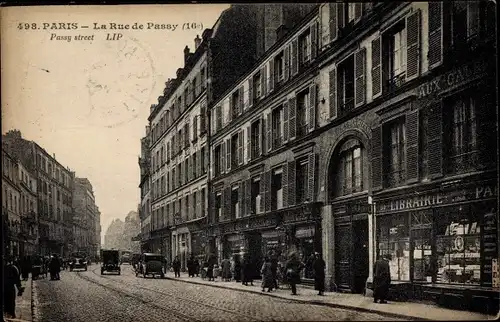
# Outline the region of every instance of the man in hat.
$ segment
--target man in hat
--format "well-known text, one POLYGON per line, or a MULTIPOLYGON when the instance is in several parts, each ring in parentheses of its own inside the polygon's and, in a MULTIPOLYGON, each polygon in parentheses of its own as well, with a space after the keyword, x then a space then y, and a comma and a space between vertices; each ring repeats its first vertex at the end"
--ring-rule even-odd
POLYGON ((376 302, 380 299, 380 303, 387 303, 386 301, 391 281, 389 263, 391 257, 388 253, 377 260, 374 265, 374 278, 373 282, 374 286, 374 303, 378 303, 376 302))

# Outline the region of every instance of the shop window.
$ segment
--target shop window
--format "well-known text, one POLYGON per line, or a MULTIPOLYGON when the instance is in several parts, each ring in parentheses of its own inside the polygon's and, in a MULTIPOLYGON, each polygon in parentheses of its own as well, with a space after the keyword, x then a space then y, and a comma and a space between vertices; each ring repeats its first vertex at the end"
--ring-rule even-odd
POLYGON ((296 165, 297 169, 296 170, 296 196, 297 200, 296 200, 299 205, 305 202, 307 200, 308 174, 308 161, 307 159, 297 162, 296 165))
POLYGON ((448 144, 446 145, 448 149, 448 173, 462 173, 473 169, 477 166, 478 158, 476 119, 476 109, 477 101, 475 97, 464 94, 448 101, 444 104, 451 107, 450 114, 445 119, 449 123, 445 125, 451 131, 445 131, 448 135, 448 144))
POLYGON ((215 158, 214 162, 215 162, 214 166, 215 170, 215 174, 213 175, 218 176, 222 171, 222 159, 221 161, 222 156, 221 149, 221 145, 219 145, 215 147, 215 158))
POLYGON ((341 113, 346 113, 354 108, 354 55, 351 55, 343 61, 338 65, 337 74, 337 96, 338 106, 341 113))
POLYGON ((406 26, 405 19, 403 19, 393 27, 383 34, 382 39, 383 43, 383 47, 382 51, 385 89, 388 91, 392 91, 402 86, 405 81, 406 73, 407 54, 406 31, 406 26))
POLYGON ((281 106, 274 109, 273 108, 272 115, 272 130, 273 144, 273 148, 275 149, 281 146, 283 141, 283 134, 284 130, 283 125, 284 127, 283 118, 283 106, 281 106))
POLYGON ((261 119, 254 121, 251 126, 251 158, 254 159, 260 156, 261 152, 262 139, 261 138, 261 119))
POLYGON ((390 269, 391 279, 401 281, 410 281, 410 275, 409 265, 410 259, 410 251, 408 214, 399 214, 380 217, 378 220, 378 256, 389 255, 391 258, 389 263, 390 269))
POLYGON ((432 212, 416 212, 411 214, 411 229, 413 260, 413 280, 416 281, 432 282, 433 271, 432 266, 432 212))
POLYGON ((232 219, 238 218, 240 217, 239 208, 239 191, 236 187, 236 189, 233 189, 231 193, 231 213, 232 219))
POLYGON ((282 176, 282 170, 281 168, 273 171, 272 178, 271 177, 272 182, 271 191, 271 204, 272 210, 277 210, 282 208, 283 206, 283 197, 282 176))
POLYGON ((261 212, 260 205, 260 198, 261 200, 260 191, 260 179, 258 178, 254 178, 251 185, 251 201, 252 213, 254 214, 258 214, 261 212))
POLYGON ((398 186, 404 183, 406 179, 406 157, 405 153, 406 139, 406 130, 404 117, 403 117, 385 125, 384 132, 385 137, 384 140, 385 157, 384 164, 384 179, 386 187, 393 187, 398 186))
POLYGON ((362 155, 362 150, 359 141, 352 139, 345 142, 339 152, 339 158, 336 182, 337 182, 337 196, 348 195, 357 192, 363 191, 362 155))
POLYGON ((297 94, 297 109, 296 113, 297 121, 296 125, 297 133, 297 137, 303 136, 303 135, 307 134, 308 130, 308 114, 310 98, 309 93, 309 88, 297 94))
POLYGON ((460 206, 458 209, 454 208, 444 209, 437 217, 436 251, 437 257, 437 271, 436 282, 441 283, 464 284, 479 284, 481 275, 481 243, 480 239, 481 227, 481 222, 478 214, 470 210, 469 206, 460 206))

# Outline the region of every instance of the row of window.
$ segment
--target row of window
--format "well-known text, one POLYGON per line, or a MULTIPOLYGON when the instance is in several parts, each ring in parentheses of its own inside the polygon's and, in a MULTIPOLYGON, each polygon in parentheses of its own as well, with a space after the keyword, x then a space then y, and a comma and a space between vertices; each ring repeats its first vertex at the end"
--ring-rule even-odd
MULTIPOLYGON (((162 116, 157 124, 154 124, 151 132, 153 144, 161 137, 165 131, 171 127, 184 112, 206 89, 206 67, 201 69, 199 74, 194 77, 192 81, 187 80, 183 95, 179 94, 178 98, 173 98, 171 106, 167 107, 166 111, 162 116)), ((200 123, 204 124, 205 116, 203 110, 200 116, 203 121, 200 123)), ((206 130, 203 126, 200 133, 202 133, 206 130)))
POLYGON ((32 180, 30 174, 29 174, 21 169, 20 173, 21 181, 21 182, 25 184, 25 186, 33 192, 36 193, 36 190, 35 181, 32 180))
POLYGON ((46 182, 39 178, 38 181, 39 192, 49 197, 50 198, 52 198, 53 191, 55 191, 56 202, 61 202, 62 200, 62 205, 68 206, 68 207, 72 206, 72 200, 71 195, 68 194, 64 192, 62 192, 56 187, 58 186, 55 187, 51 184, 46 182))
POLYGON ((14 195, 10 188, 9 190, 6 186, 4 186, 3 191, 2 202, 3 206, 12 211, 15 213, 17 213, 19 209, 18 198, 18 193, 14 192, 14 195))
POLYGON ((44 157, 40 154, 37 154, 37 166, 52 178, 57 180, 58 182, 63 184, 64 186, 69 188, 70 186, 70 177, 66 174, 65 174, 63 169, 60 168, 48 161, 48 159, 44 157))
POLYGON ((2 150, 3 175, 4 176, 11 180, 11 182, 17 183, 17 163, 9 157, 2 150))
POLYGON ((50 219, 60 222, 64 220, 65 221, 71 218, 71 214, 70 211, 63 210, 62 211, 60 207, 57 207, 54 212, 54 207, 51 203, 50 205, 46 200, 40 200, 39 198, 38 203, 38 215, 43 218, 50 219))
POLYGON ((277 210, 311 201, 314 199, 315 166, 316 160, 315 155, 312 153, 304 157, 285 163, 273 169, 228 187, 220 191, 215 193, 213 207, 213 222, 227 221, 254 214, 277 210))
POLYGON ((298 74, 301 69, 307 67, 317 55, 318 33, 318 25, 315 21, 311 26, 304 31, 288 45, 279 52, 266 63, 256 72, 248 78, 248 90, 243 85, 234 91, 229 98, 229 108, 227 112, 226 122, 223 121, 223 110, 222 105, 218 105, 211 111, 212 115, 212 135, 223 129, 224 123, 229 123, 242 114, 244 110, 255 105, 270 93, 281 86, 292 77, 298 74))
POLYGON ((192 181, 206 174, 207 170, 206 161, 206 150, 204 145, 200 150, 195 152, 190 156, 189 156, 182 162, 169 168, 163 176, 152 182, 152 192, 153 200, 163 196, 168 193, 187 184, 192 181))
POLYGON ((152 230, 156 230, 162 228, 180 224, 180 223, 204 217, 205 216, 206 202, 206 189, 202 188, 201 190, 193 192, 175 201, 169 202, 165 205, 152 211, 152 230))

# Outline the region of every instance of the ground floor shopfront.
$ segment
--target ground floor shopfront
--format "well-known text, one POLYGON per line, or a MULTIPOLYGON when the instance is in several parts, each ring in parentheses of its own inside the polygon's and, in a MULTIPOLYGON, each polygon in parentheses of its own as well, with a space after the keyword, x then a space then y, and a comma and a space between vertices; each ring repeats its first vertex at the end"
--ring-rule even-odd
POLYGON ((399 296, 428 300, 433 299, 463 304, 467 303, 473 310, 498 309, 498 296, 500 289, 497 285, 493 285, 493 267, 498 259, 497 236, 497 225, 498 219, 496 174, 490 174, 490 177, 461 179, 448 183, 440 183, 415 188, 408 190, 382 194, 374 196, 375 220, 375 256, 390 255, 391 259, 389 263, 393 288, 400 289, 399 296))
POLYGON ((239 218, 234 221, 217 224, 209 228, 209 235, 213 236, 214 241, 211 250, 218 258, 219 263, 224 259, 243 261, 244 256, 248 256, 255 269, 255 278, 260 278, 260 268, 263 263, 264 257, 274 252, 283 263, 287 261, 290 253, 295 252, 306 266, 302 273, 302 278, 312 280, 313 276, 312 267, 312 256, 316 251, 321 253, 321 229, 319 213, 319 204, 314 203, 273 211, 269 213, 255 216, 239 218))

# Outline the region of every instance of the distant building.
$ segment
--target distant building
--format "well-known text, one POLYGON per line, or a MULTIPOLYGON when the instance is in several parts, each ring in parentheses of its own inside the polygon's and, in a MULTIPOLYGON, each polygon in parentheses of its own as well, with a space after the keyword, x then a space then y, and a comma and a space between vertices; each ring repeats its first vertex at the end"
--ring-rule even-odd
POLYGON ((23 241, 21 235, 21 210, 19 205, 19 201, 21 197, 21 189, 19 185, 18 171, 18 164, 15 158, 2 148, 2 222, 3 229, 2 236, 4 240, 5 249, 3 251, 7 254, 13 256, 20 256, 21 254, 20 248, 23 241))
POLYGON ((120 219, 116 219, 112 221, 107 230, 104 237, 104 249, 112 249, 123 250, 124 243, 124 239, 123 235, 125 223, 120 219))

